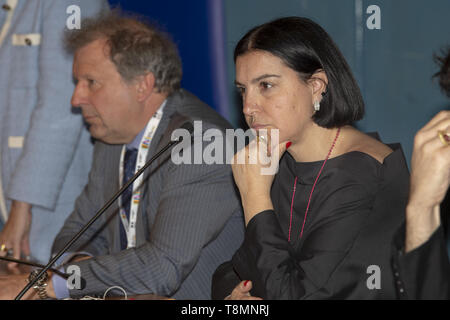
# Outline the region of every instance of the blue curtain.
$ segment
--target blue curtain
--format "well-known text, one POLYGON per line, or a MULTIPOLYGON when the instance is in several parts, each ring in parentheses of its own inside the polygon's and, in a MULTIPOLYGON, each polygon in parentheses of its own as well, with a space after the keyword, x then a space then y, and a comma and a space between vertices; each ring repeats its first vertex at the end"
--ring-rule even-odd
POLYGON ((157 1, 119 0, 109 0, 111 7, 119 6, 123 11, 137 13, 146 17, 152 22, 171 35, 179 50, 183 65, 183 74, 182 86, 196 95, 228 119, 228 94, 227 89, 224 40, 225 42, 223 7, 223 0, 206 0, 184 1, 175 0, 157 1))

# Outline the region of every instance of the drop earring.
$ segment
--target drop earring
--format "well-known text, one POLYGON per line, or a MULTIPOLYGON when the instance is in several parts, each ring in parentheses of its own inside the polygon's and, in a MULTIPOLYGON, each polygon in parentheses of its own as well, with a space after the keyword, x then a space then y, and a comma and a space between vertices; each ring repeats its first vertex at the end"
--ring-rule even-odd
POLYGON ((314 108, 315 112, 318 112, 320 109, 320 103, 319 101, 315 101, 314 104, 314 108))

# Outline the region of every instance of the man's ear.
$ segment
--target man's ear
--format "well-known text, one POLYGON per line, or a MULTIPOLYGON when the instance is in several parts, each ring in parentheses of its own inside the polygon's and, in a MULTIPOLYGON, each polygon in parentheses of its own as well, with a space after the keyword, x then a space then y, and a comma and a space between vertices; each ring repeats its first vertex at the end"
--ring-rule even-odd
POLYGON ((149 73, 137 77, 136 82, 137 97, 138 101, 143 101, 147 99, 153 92, 155 88, 155 78, 153 74, 154 73, 149 72, 149 73))
POLYGON ((315 72, 308 81, 308 83, 312 89, 313 101, 318 101, 320 102, 322 98, 322 94, 326 92, 327 90, 328 83, 328 79, 326 73, 321 69, 315 72))

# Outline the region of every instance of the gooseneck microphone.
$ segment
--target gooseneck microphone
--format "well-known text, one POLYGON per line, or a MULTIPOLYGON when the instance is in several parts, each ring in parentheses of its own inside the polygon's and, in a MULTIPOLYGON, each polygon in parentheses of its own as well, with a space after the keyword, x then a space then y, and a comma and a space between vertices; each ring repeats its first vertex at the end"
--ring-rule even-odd
MULTIPOLYGON (((25 260, 17 259, 13 258, 9 256, 5 256, 7 257, 0 257, 0 260, 17 263, 19 264, 36 267, 40 268, 44 268, 46 266, 39 264, 40 263, 25 260)), ((69 274, 67 274, 60 271, 56 269, 50 268, 48 269, 66 279, 71 275, 69 274)))
MULTIPOLYGON (((22 290, 15 298, 15 300, 20 300, 23 296, 42 276, 73 244, 77 240, 81 237, 92 224, 114 203, 131 184, 158 158, 167 150, 182 141, 179 136, 177 140, 171 141, 151 158, 147 161, 145 165, 132 176, 112 197, 86 224, 47 264, 22 290)), ((191 137, 194 130, 193 126, 191 122, 185 122, 180 128, 188 131, 191 137)))

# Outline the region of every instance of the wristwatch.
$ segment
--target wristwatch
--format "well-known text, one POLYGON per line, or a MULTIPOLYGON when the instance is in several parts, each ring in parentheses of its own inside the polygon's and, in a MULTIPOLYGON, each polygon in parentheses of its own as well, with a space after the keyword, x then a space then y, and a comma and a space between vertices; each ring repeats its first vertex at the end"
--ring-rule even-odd
MULTIPOLYGON (((47 291, 47 286, 48 274, 46 271, 36 282, 33 287, 36 291, 40 299, 44 300, 48 298, 47 291)), ((35 270, 30 273, 28 280, 30 282, 34 280, 40 272, 40 270, 35 270)))

